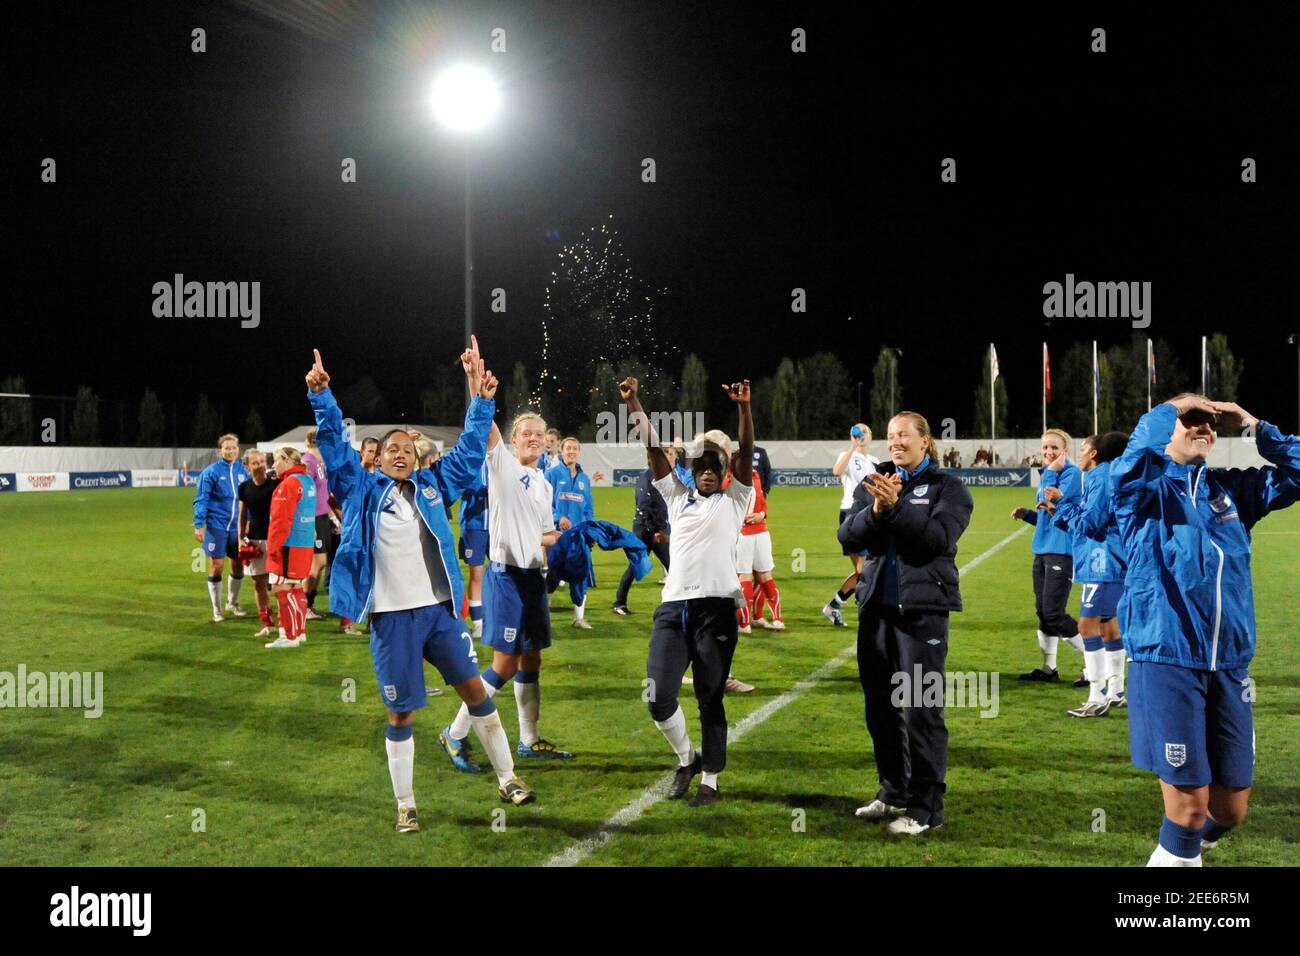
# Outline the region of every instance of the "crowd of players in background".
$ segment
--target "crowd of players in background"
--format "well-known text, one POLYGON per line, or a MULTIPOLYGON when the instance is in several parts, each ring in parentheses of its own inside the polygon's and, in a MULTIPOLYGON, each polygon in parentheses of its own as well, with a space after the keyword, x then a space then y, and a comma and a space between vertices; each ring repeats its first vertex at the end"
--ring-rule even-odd
MULTIPOLYGON (((1300 498, 1300 442, 1232 404, 1184 393, 1148 412, 1134 431, 1090 435, 1080 443, 1079 464, 1069 461, 1070 436, 1059 428, 1045 431, 1039 452, 1020 464, 1042 468, 1035 508, 1015 508, 1011 517, 1034 525, 1032 576, 1041 663, 1020 680, 1059 684, 1058 648, 1065 643, 1081 655, 1086 700, 1067 714, 1090 719, 1129 709, 1132 760, 1160 778, 1166 813, 1150 865, 1200 865, 1200 853, 1243 820, 1254 774, 1253 689, 1247 670, 1255 645, 1249 530, 1258 519, 1300 498), (1219 425, 1253 428, 1266 468, 1206 469, 1219 425), (1077 620, 1065 608, 1074 582, 1083 585, 1077 620)), ((881 678, 915 666, 943 675, 949 610, 960 610, 955 545, 970 518, 970 495, 938 469, 962 467, 957 448, 940 456, 922 416, 904 412, 890 421, 885 464, 867 453, 872 431, 856 423, 832 470, 842 480, 838 538, 853 567, 821 612, 834 626, 846 626, 842 607, 854 595, 859 617, 859 664, 881 789, 856 815, 874 820, 892 819, 890 832, 913 835, 941 825, 947 738, 942 709, 887 703, 881 678)), ((725 718, 719 719, 721 692, 753 690, 730 675, 732 645, 724 660, 701 658, 702 634, 718 632, 717 606, 736 590, 734 633, 784 628, 767 519, 771 464, 747 433, 736 450, 724 433, 700 435, 689 463, 682 445, 650 443, 650 467, 638 478, 631 536, 669 572, 668 589, 656 615, 649 674, 676 688, 688 663, 711 684, 696 691, 706 732, 703 758, 689 744, 675 692, 651 705, 652 714, 681 761, 670 796, 682 796, 695 772, 706 774, 693 806, 714 802, 725 749, 725 718), (706 574, 718 592, 692 599, 671 584, 671 565, 698 546, 675 541, 672 514, 692 527, 702 513, 681 508, 720 494, 739 508, 737 534, 710 552, 728 519, 702 519, 706 574), (716 575, 719 556, 731 555, 721 579, 716 575), (744 493, 725 497, 739 475, 744 493), (711 484, 696 497, 696 482, 702 474, 711 484), (704 613, 698 621, 688 613, 695 600, 704 613), (660 620, 667 606, 681 621, 660 620)), ((596 523, 591 481, 578 462, 582 444, 526 413, 511 426, 515 456, 492 455, 502 438, 492 424, 487 454, 460 494, 460 554, 470 573, 462 608, 475 638, 483 637, 485 564, 503 617, 518 623, 486 638, 495 662, 481 677, 486 700, 513 678, 520 711, 520 756, 573 757, 536 735, 541 650, 550 644, 549 597, 565 579, 547 563, 547 551, 566 530, 596 523), (523 487, 517 502, 493 491, 502 482, 523 487)), ((253 581, 268 648, 300 647, 307 621, 323 619, 314 602, 338 545, 343 514, 311 430, 304 453, 292 447, 240 455, 237 436, 221 436, 218 459, 199 478, 194 505, 194 532, 209 560, 208 586, 213 622, 245 615, 239 602, 245 563, 253 581), (220 580, 227 559, 231 565, 224 607, 220 580)), ((465 705, 439 741, 458 768, 476 773, 466 734, 486 712, 464 692, 465 705)), ((589 563, 570 584, 575 628, 590 630, 585 595, 596 579, 589 563)), ((529 803, 534 794, 495 756, 502 799, 529 803)), ((417 432, 396 430, 414 441, 415 472, 435 465, 440 452, 417 432)), ((389 434, 361 442, 360 468, 372 475, 389 434)), ((618 585, 611 611, 626 617, 635 574, 631 562, 618 585)), ((415 829, 413 796, 402 794, 394 771, 400 829, 415 829)), ((1000 465, 996 449, 978 449, 975 466, 1000 465)), ((344 633, 362 634, 355 620, 341 617, 344 633)), ((622 394, 635 406, 635 381, 622 394)), ((453 501, 440 502, 450 520, 453 501)))

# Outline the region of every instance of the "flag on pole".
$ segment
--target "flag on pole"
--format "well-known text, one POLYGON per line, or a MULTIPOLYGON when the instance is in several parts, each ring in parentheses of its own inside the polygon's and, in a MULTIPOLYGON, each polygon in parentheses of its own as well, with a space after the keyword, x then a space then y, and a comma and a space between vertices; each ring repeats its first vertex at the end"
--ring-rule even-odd
POLYGON ((1148 364, 1149 380, 1153 385, 1158 383, 1156 370, 1153 341, 1149 338, 1147 341, 1148 364))
POLYGON ((990 351, 991 382, 995 380, 999 375, 999 365, 995 346, 991 343, 990 351))
POLYGON ((1095 341, 1093 344, 1093 361, 1094 381, 1095 399, 1100 400, 1102 394, 1099 365, 1095 341))
POLYGON ((1052 387, 1051 383, 1050 362, 1049 352, 1047 343, 1043 344, 1043 370, 1045 401, 1051 402, 1051 393, 1052 387))

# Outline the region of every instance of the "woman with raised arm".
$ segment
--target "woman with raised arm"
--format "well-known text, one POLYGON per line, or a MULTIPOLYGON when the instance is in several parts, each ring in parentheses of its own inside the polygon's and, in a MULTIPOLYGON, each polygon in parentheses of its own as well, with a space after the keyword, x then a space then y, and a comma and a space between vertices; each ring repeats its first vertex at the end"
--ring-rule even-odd
POLYGON ((949 634, 949 612, 962 610, 956 559, 958 541, 968 525, 973 508, 972 496, 960 479, 942 471, 927 420, 916 412, 901 412, 888 422, 887 449, 891 460, 857 488, 850 515, 840 527, 839 541, 847 550, 868 552, 857 584, 858 620, 858 667, 880 786, 875 798, 855 813, 869 821, 898 816, 886 826, 890 834, 915 835, 942 825, 948 738, 944 717, 945 665, 949 634), (937 701, 929 693, 936 685, 941 690, 937 701))
MULTIPOLYGON (((490 430, 487 455, 488 525, 489 564, 483 576, 484 621, 482 642, 492 650, 492 665, 481 674, 485 691, 491 696, 513 679, 520 733, 516 751, 520 758, 571 760, 574 754, 541 737, 538 728, 540 716, 542 653, 553 643, 545 572, 545 551, 559 539, 552 512, 553 490, 538 466, 544 448, 546 425, 539 414, 529 411, 516 416, 511 427, 511 448, 505 447, 495 423, 490 430)), ((458 769, 466 770, 459 749, 468 732, 469 710, 463 705, 454 721, 441 732, 440 743, 458 769)))
POLYGON ((397 832, 419 831, 413 789, 413 715, 428 702, 422 660, 428 660, 468 706, 471 723, 496 772, 501 800, 518 805, 534 800, 533 791, 514 774, 509 745, 493 701, 482 688, 473 641, 458 614, 462 596, 462 578, 456 558, 455 540, 442 502, 456 498, 472 485, 483 463, 494 411, 495 376, 485 368, 474 338, 460 358, 472 397, 458 443, 430 468, 417 470, 415 445, 408 431, 394 428, 380 440, 377 472, 366 472, 351 445, 318 350, 306 380, 318 427, 317 442, 326 463, 329 487, 343 510, 343 533, 331 582, 331 601, 349 619, 360 622, 373 612, 370 647, 381 698, 388 711, 387 747, 390 776, 398 808, 397 832))
POLYGON ((636 379, 629 377, 619 385, 620 394, 648 446, 655 487, 666 501, 671 528, 669 568, 660 606, 655 611, 647 663, 647 686, 650 714, 678 757, 679 764, 668 798, 683 798, 697 772, 703 776, 690 805, 697 808, 719 801, 718 776, 726 764, 727 725, 723 698, 737 639, 736 611, 745 601, 735 569, 737 539, 752 498, 753 429, 749 380, 722 386, 739 411, 738 455, 730 484, 722 488, 729 467, 726 451, 706 436, 689 467, 696 487, 690 490, 675 474, 638 400, 636 379), (688 662, 692 669, 702 731, 702 755, 692 747, 678 696, 688 662))
POLYGON ((1129 659, 1129 712, 1132 764, 1159 776, 1165 814, 1148 866, 1201 866, 1201 854, 1246 817, 1254 766, 1253 684, 1247 670, 1255 652, 1256 635, 1251 572, 1251 529, 1263 517, 1300 500, 1300 439, 1250 415, 1235 403, 1212 401, 1201 395, 1182 394, 1143 415, 1122 454, 1111 466, 1113 506, 1126 556, 1125 596, 1118 612, 1129 659), (1210 469, 1205 463, 1217 440, 1215 425, 1254 430, 1256 452, 1271 465, 1262 468, 1210 469))

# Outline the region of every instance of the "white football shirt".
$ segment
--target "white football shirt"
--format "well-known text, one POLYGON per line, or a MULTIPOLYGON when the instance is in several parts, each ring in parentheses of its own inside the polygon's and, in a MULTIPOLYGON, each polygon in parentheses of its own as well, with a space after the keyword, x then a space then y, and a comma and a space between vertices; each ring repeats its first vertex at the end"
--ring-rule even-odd
POLYGON ((541 539, 542 534, 555 530, 552 509, 553 489, 538 468, 522 466, 503 440, 487 453, 489 504, 489 560, 527 569, 542 568, 545 560, 541 539))
POLYGON ((451 589, 441 555, 433 552, 437 541, 426 529, 427 547, 420 531, 425 522, 414 506, 400 493, 399 484, 393 484, 380 510, 376 526, 374 587, 372 610, 378 612, 402 610, 438 604, 451 599, 451 589))
POLYGON ((849 510, 853 505, 853 498, 857 485, 863 481, 867 476, 875 472, 880 461, 872 456, 855 451, 850 457, 845 469, 841 476, 843 487, 843 493, 840 506, 840 510, 849 510))
POLYGON ((735 568, 737 539, 753 495, 752 486, 742 484, 734 478, 722 491, 706 497, 685 486, 673 471, 653 483, 667 504, 671 529, 669 544, 669 570, 662 594, 662 601, 676 601, 707 597, 731 597, 739 608, 744 604, 743 592, 735 568))

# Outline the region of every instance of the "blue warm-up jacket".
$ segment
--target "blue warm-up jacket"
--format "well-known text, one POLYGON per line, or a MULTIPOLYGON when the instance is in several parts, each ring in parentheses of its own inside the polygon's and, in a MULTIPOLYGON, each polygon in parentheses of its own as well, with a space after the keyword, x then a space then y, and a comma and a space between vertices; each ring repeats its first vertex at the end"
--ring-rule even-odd
MULTIPOLYGON (((1071 533, 1057 526, 1043 511, 1030 510, 1021 518, 1035 527, 1031 545, 1032 554, 1061 554, 1070 555, 1074 552, 1071 533)), ((1045 467, 1041 471, 1040 483, 1037 494, 1037 502, 1045 502, 1044 493, 1048 487, 1059 486, 1065 499, 1077 498, 1081 492, 1081 470, 1068 459, 1062 470, 1057 472, 1045 467)))
POLYGON ((581 464, 576 465, 576 475, 571 475, 567 466, 562 461, 545 472, 545 478, 553 488, 553 518, 558 529, 560 518, 567 517, 572 525, 594 519, 594 506, 591 480, 582 469, 581 464))
POLYGON ((1119 609, 1121 632, 1131 660, 1173 664, 1203 671, 1245 667, 1253 658, 1256 636, 1250 563, 1252 526, 1268 513, 1293 504, 1300 496, 1300 440, 1261 420, 1256 429, 1256 451, 1276 467, 1210 470, 1203 464, 1178 464, 1164 453, 1178 420, 1175 406, 1165 402, 1141 417, 1123 455, 1112 463, 1110 478, 1115 512, 1127 563, 1124 600, 1119 609))
POLYGON ((1123 580, 1125 569, 1122 543, 1113 511, 1109 478, 1111 463, 1105 462, 1082 474, 1082 499, 1058 499, 1053 523, 1072 534, 1073 554, 1073 578, 1074 582, 1094 584, 1118 582, 1123 580))
POLYGON ((219 459, 202 470, 198 478, 193 506, 195 528, 207 527, 229 531, 237 526, 239 508, 238 485, 252 477, 240 460, 230 463, 219 459))
POLYGON ((585 600, 588 576, 592 566, 590 547, 594 544, 604 550, 623 548, 638 582, 650 572, 652 566, 645 545, 637 535, 613 523, 601 520, 587 520, 566 530, 548 551, 549 576, 568 581, 572 598, 577 605, 585 600))
MULTIPOLYGON (((374 579, 374 546, 378 514, 397 484, 382 472, 369 473, 361 467, 359 456, 347 439, 341 411, 329 388, 308 395, 318 426, 317 443, 325 462, 330 490, 342 509, 342 533, 330 580, 330 610, 355 621, 362 621, 370 609, 374 579)), ((467 411, 462 432, 456 445, 428 468, 418 470, 410 476, 417 486, 416 507, 437 542, 452 593, 452 605, 458 614, 462 599, 463 583, 453 535, 443 502, 456 499, 479 480, 495 410, 494 401, 475 396, 467 411)))

